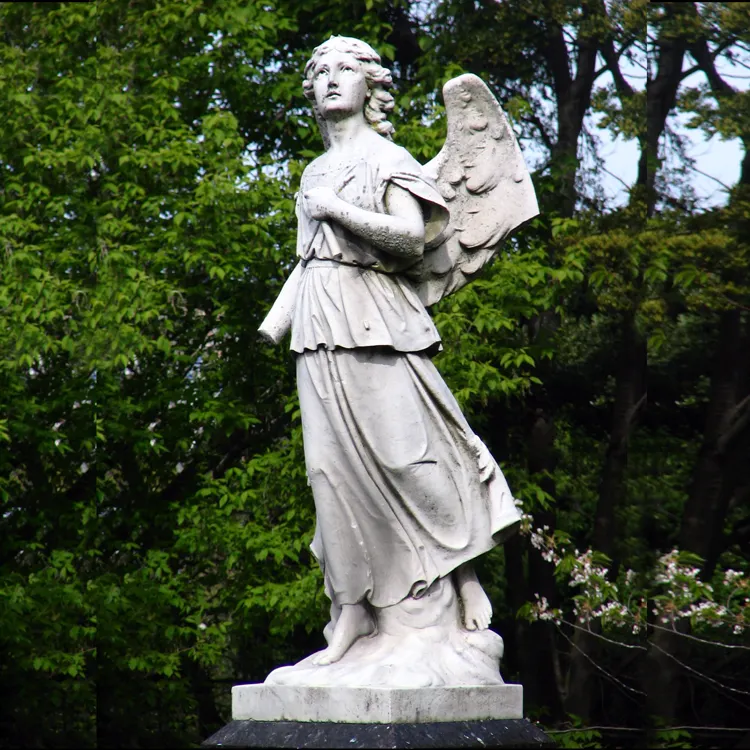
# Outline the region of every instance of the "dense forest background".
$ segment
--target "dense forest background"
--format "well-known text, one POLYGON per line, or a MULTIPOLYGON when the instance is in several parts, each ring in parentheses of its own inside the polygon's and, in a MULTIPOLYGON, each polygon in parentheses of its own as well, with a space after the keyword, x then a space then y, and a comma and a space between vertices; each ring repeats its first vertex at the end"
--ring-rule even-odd
POLYGON ((487 80, 510 117, 531 167, 542 213, 510 242, 481 279, 432 309, 446 348, 435 360, 471 421, 499 461, 526 515, 523 532, 478 563, 506 644, 504 678, 524 683, 526 712, 564 745, 747 746, 750 741, 750 238, 750 96, 740 78, 750 75, 750 3, 647 3, 642 0, 389 0, 105 0, 89 3, 0 3, 0 747, 190 747, 230 720, 230 685, 263 680, 270 669, 322 647, 327 610, 320 574, 309 552, 315 516, 305 476, 291 352, 262 343, 255 332, 294 262, 294 197, 302 169, 323 147, 301 87, 301 70, 312 48, 334 32, 372 42, 394 72, 396 140, 424 163, 438 152, 446 130, 439 89, 448 78, 467 70, 487 80), (739 178, 720 207, 703 206, 693 187, 695 173, 677 118, 701 135, 740 138, 745 150, 739 178), (638 170, 624 203, 613 204, 603 189, 602 130, 638 144, 638 170))

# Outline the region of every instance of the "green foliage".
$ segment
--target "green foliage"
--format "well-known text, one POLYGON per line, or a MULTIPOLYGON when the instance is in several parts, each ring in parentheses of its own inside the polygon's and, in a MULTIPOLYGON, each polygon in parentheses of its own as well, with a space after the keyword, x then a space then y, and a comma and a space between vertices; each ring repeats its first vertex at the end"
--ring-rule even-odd
MULTIPOLYGON (((240 2, 236 0, 104 0, 90 3, 5 3, 0 6, 0 406, 0 735, 5 746, 160 747, 194 745, 227 720, 230 683, 262 680, 270 669, 320 648, 328 604, 310 547, 315 511, 306 478, 292 357, 281 347, 268 347, 254 333, 295 262, 294 197, 303 167, 323 147, 299 80, 306 57, 330 32, 359 36, 374 44, 394 71, 396 140, 423 162, 437 155, 446 131, 439 86, 464 70, 481 74, 498 94, 529 156, 543 213, 508 243, 482 277, 432 310, 445 346, 436 363, 468 417, 498 458, 534 532, 565 547, 556 579, 525 540, 490 553, 479 565, 509 645, 505 670, 529 682, 530 708, 559 722, 558 743, 570 747, 605 744, 607 737, 566 707, 546 707, 531 682, 559 686, 558 675, 514 657, 513 639, 526 637, 516 611, 532 616, 549 596, 547 612, 597 612, 618 593, 635 593, 676 542, 706 430, 720 315, 750 307, 747 187, 734 186, 724 208, 687 212, 676 196, 679 176, 661 161, 664 212, 648 217, 641 184, 632 187, 628 206, 612 207, 600 197, 597 172, 581 156, 588 118, 567 131, 573 89, 565 89, 550 55, 551 39, 566 38, 572 53, 591 43, 637 63, 645 53, 645 17, 654 38, 700 41, 730 52, 746 41, 748 4, 666 3, 464 2, 240 2), (631 323, 648 345, 649 409, 639 428, 629 433, 612 556, 587 558, 598 592, 567 586, 591 545, 616 411, 624 325, 631 323), (579 189, 572 203, 565 196, 572 169, 579 189)), ((746 570, 747 554, 741 543, 747 513, 740 485, 728 502, 719 563, 710 584, 690 573, 699 561, 679 559, 678 589, 653 591, 652 605, 682 613, 710 600, 723 627, 743 609, 726 569, 746 570)), ((717 88, 706 75, 699 84, 679 90, 675 106, 701 133, 746 139, 747 92, 717 88)), ((584 110, 612 135, 642 142, 647 128, 646 93, 603 74, 584 110)), ((591 681, 605 696, 599 715, 627 722, 642 719, 608 682, 591 681)), ((632 645, 623 614, 611 608, 604 632, 632 645)), ((677 747, 691 738, 667 725, 651 739, 677 747)), ((685 614, 700 638, 717 640, 706 606, 703 621, 685 614)), ((571 662, 571 646, 552 637, 557 667, 571 662)))
POLYGON ((569 721, 575 728, 560 730, 556 731, 552 735, 558 747, 566 748, 603 747, 601 734, 599 731, 585 728, 583 720, 579 717, 575 715, 570 715, 569 721))

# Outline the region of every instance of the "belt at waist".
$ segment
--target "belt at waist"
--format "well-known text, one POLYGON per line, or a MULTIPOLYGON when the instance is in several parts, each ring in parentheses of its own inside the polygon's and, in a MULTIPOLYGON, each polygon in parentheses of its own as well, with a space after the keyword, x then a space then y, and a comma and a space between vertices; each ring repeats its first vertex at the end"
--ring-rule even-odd
POLYGON ((348 261, 330 258, 319 258, 315 256, 306 261, 302 261, 304 268, 327 267, 331 264, 349 266, 359 268, 363 270, 369 270, 388 275, 394 275, 387 271, 377 262, 373 264, 369 265, 362 264, 355 261, 348 261))

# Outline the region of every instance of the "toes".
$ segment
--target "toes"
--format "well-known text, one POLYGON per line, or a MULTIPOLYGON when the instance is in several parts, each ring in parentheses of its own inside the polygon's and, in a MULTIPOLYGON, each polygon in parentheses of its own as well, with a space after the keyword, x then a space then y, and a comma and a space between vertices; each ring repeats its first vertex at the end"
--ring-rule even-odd
POLYGON ((488 629, 491 621, 491 617, 492 613, 491 608, 486 608, 480 611, 472 613, 470 617, 465 618, 464 623, 466 629, 472 631, 479 631, 488 629))
POLYGON ((333 661, 330 654, 326 650, 313 657, 312 663, 317 666, 321 666, 329 664, 333 661))
POLYGON ((490 603, 488 601, 486 605, 483 609, 481 614, 483 621, 485 621, 488 626, 492 618, 493 611, 490 603))

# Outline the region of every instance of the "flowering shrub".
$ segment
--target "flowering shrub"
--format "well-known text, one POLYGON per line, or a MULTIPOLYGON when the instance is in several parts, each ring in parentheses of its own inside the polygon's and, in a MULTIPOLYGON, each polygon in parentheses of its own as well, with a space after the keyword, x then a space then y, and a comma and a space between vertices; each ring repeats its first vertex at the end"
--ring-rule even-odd
POLYGON ((565 622, 576 627, 588 628, 593 620, 599 620, 603 630, 629 630, 632 635, 645 633, 647 626, 677 631, 676 624, 681 620, 689 620, 693 633, 708 632, 714 638, 721 632, 730 636, 739 636, 745 633, 750 615, 750 577, 747 573, 731 569, 717 572, 711 584, 700 580, 700 558, 693 554, 675 549, 658 557, 655 568, 649 575, 643 576, 630 569, 620 572, 615 581, 611 581, 608 557, 589 549, 583 552, 573 547, 568 535, 560 531, 551 532, 547 526, 534 529, 532 516, 524 513, 520 529, 544 560, 555 566, 555 578, 578 591, 571 598, 572 619, 566 619, 566 613, 560 608, 551 607, 546 597, 535 595, 535 601, 526 603, 519 614, 530 620, 552 621, 558 626, 565 622), (648 619, 648 606, 653 619, 648 619))

